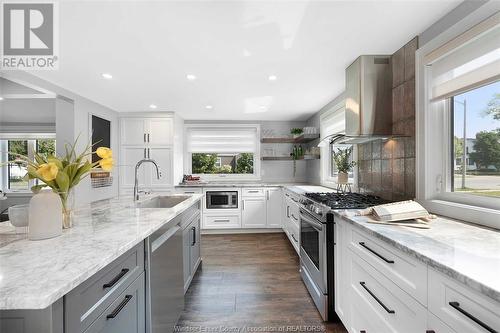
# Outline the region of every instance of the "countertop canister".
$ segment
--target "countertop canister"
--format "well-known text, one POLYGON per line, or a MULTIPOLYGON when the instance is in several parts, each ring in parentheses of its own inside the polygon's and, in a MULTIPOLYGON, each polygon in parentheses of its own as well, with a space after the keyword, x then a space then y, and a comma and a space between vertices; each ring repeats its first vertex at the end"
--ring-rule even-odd
POLYGON ((38 240, 52 238, 61 235, 62 231, 62 205, 60 197, 51 190, 43 190, 34 195, 30 201, 29 214, 29 227, 28 238, 31 240, 38 240))

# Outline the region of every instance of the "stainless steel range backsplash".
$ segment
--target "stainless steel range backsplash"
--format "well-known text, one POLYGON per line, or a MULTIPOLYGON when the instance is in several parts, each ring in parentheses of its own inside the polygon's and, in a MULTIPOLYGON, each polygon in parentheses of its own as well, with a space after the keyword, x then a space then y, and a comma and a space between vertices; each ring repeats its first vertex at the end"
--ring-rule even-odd
POLYGON ((415 52, 418 47, 418 37, 417 36, 391 56, 393 80, 392 98, 393 116, 393 132, 404 135, 404 137, 383 141, 379 140, 358 145, 358 186, 360 191, 372 193, 389 200, 398 200, 413 199, 415 195, 416 174, 415 169, 415 52))

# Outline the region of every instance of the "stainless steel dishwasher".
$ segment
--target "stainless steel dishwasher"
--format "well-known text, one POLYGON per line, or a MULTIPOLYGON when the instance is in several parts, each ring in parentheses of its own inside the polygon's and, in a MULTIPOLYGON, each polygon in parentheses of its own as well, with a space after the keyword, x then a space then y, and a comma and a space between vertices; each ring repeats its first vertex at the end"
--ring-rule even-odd
POLYGON ((169 222, 169 225, 157 231, 146 240, 146 260, 147 270, 146 285, 147 295, 146 312, 147 316, 146 327, 146 332, 153 333, 157 333, 172 332, 183 309, 184 305, 183 253, 182 248, 182 229, 177 225, 172 226, 169 222))

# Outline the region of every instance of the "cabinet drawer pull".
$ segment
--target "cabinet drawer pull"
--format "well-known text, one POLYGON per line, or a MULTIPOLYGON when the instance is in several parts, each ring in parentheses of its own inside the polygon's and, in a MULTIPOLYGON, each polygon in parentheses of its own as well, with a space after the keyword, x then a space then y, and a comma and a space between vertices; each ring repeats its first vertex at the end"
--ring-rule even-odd
POLYGON ((297 203, 299 201, 293 197, 291 197, 292 200, 297 203))
POLYGON ((367 333, 366 330, 361 330, 360 333, 367 333))
POLYGON ((426 333, 437 333, 433 330, 426 330, 426 333))
POLYGON ((185 194, 195 194, 195 192, 193 191, 184 191, 185 194))
POLYGON ((298 241, 295 237, 293 233, 292 232, 291 236, 296 243, 298 243, 298 241))
POLYGON ((387 263, 394 264, 394 261, 386 258, 375 251, 367 246, 364 242, 359 242, 359 246, 360 245, 370 252, 377 256, 378 257, 383 260, 387 263))
POLYGON ((449 305, 477 324, 489 332, 493 333, 497 333, 499 332, 490 327, 479 319, 477 318, 476 318, 465 310, 461 308, 459 302, 452 301, 454 302, 449 302, 449 305))
POLYGON ((192 245, 193 247, 196 243, 196 227, 193 226, 192 228, 193 238, 192 245))
POLYGON ((374 298, 377 302, 378 303, 383 307, 385 311, 391 314, 394 314, 395 312, 395 311, 388 308, 371 290, 367 287, 365 282, 359 282, 362 287, 374 298))
POLYGON ((127 304, 132 298, 134 296, 130 295, 126 295, 124 299, 115 309, 111 314, 108 314, 106 318, 108 319, 112 319, 116 317, 127 304))
POLYGON ((127 268, 125 268, 121 270, 119 274, 114 277, 111 281, 103 285, 103 287, 104 289, 113 287, 121 278, 129 272, 129 269, 127 268))
POLYGON ((214 222, 230 222, 230 220, 228 219, 215 219, 214 222))

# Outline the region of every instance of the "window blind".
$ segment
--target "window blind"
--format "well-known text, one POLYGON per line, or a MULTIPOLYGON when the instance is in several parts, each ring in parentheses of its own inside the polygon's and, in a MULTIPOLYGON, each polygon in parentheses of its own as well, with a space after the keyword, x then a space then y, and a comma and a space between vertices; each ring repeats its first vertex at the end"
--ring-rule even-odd
POLYGON ((258 140, 256 127, 188 127, 186 131, 187 151, 191 153, 256 153, 258 140))
POLYGON ((440 54, 440 57, 431 61, 432 83, 431 100, 435 101, 442 100, 500 79, 500 15, 497 14, 489 19, 488 24, 481 24, 485 27, 477 32, 474 28, 460 36, 456 38, 450 50, 439 50, 432 52, 435 54, 440 54))
POLYGON ((331 112, 329 112, 322 116, 320 120, 320 127, 321 139, 322 139, 330 135, 344 133, 346 125, 345 122, 345 108, 343 107, 331 112))

